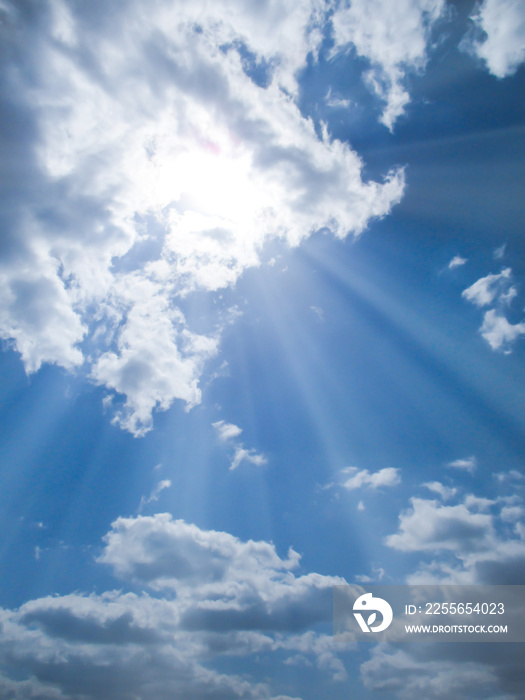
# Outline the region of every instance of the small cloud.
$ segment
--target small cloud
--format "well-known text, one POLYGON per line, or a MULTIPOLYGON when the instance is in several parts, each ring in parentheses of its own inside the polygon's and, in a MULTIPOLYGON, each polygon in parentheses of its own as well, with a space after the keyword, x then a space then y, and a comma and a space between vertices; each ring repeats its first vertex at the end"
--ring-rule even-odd
POLYGON ((507 268, 498 274, 490 274, 477 280, 476 282, 462 292, 463 297, 477 306, 482 307, 491 304, 503 294, 508 293, 508 289, 512 268, 507 268))
POLYGON ((505 243, 495 249, 493 253, 493 255, 494 259, 499 260, 503 259, 504 256, 506 251, 507 243, 505 243))
POLYGON ((422 486, 440 495, 443 500, 447 500, 453 497, 457 493, 457 489, 445 486, 439 482, 429 482, 422 484, 422 486))
POLYGON ((359 501, 357 508, 358 511, 363 511, 365 510, 365 506, 363 502, 364 501, 359 501))
POLYGON ((447 466, 449 467, 467 471, 470 473, 474 472, 477 466, 477 461, 475 456, 471 456, 464 459, 458 459, 448 463, 447 466))
POLYGON ((525 515, 525 508, 518 506, 504 506, 501 511, 500 516, 503 521, 513 523, 518 521, 522 519, 525 515))
POLYGON ((507 472, 498 472, 493 475, 498 481, 502 482, 512 480, 521 480, 525 479, 525 476, 516 470, 511 470, 507 472))
POLYGON ((493 350, 501 350, 508 355, 511 351, 510 345, 517 340, 519 336, 525 335, 525 322, 514 324, 510 323, 504 316, 493 309, 485 312, 483 323, 479 331, 484 339, 485 339, 493 350))
POLYGON ((246 462, 259 466, 267 464, 267 459, 264 455, 257 453, 255 449, 246 449, 242 443, 235 440, 243 432, 241 428, 233 424, 227 423, 223 420, 211 423, 217 432, 220 441, 230 443, 234 448, 234 452, 232 461, 229 470, 235 470, 241 463, 246 462))
POLYGON ((148 498, 142 497, 139 506, 139 512, 141 512, 144 506, 152 502, 158 501, 160 493, 164 490, 170 488, 172 484, 170 480, 161 480, 155 487, 148 498))
POLYGON ((34 550, 34 554, 35 560, 39 561, 41 557, 42 551, 42 550, 39 546, 35 546, 34 550))
POLYGON ((216 429, 220 442, 225 442, 233 439, 237 437, 242 433, 242 429, 237 426, 233 424, 227 423, 223 420, 215 422, 211 425, 216 429))
POLYGON ((310 309, 316 314, 320 321, 324 321, 324 310, 319 307, 315 306, 311 306, 310 309))
POLYGON ((467 259, 462 257, 458 255, 457 255, 452 258, 448 265, 448 269, 453 269, 457 267, 463 266, 467 261, 467 259))
POLYGON ((351 476, 346 479, 342 485, 348 490, 353 490, 364 487, 376 489, 382 487, 387 487, 394 486, 400 483, 399 469, 393 468, 385 468, 373 473, 366 470, 359 470, 355 467, 350 467, 342 470, 343 474, 351 476))
POLYGON ((490 508, 496 502, 493 500, 476 496, 472 494, 468 494, 465 498, 464 503, 466 507, 470 509, 481 510, 486 510, 490 508))
POLYGON ((352 102, 348 99, 343 99, 332 95, 332 91, 330 87, 325 97, 326 105, 329 107, 336 109, 348 109, 352 102))
POLYGON ((372 568, 372 575, 356 575, 354 580, 358 583, 368 583, 380 581, 384 578, 385 572, 383 568, 372 568))
POLYGON ((229 470, 234 470, 243 462, 248 462, 257 466, 264 466, 268 461, 264 455, 258 453, 253 449, 246 449, 241 445, 236 446, 234 456, 229 470))

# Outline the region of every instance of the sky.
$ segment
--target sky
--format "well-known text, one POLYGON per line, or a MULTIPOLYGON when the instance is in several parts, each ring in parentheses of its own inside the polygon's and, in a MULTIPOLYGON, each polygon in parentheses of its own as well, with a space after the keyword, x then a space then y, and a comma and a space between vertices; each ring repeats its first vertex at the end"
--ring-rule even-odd
POLYGON ((332 589, 339 584, 525 584, 525 418, 523 388, 525 357, 525 6, 521 0, 191 0, 0 0, 0 375, 0 697, 19 700, 250 700, 383 699, 524 700, 523 644, 335 644, 332 634, 332 589))

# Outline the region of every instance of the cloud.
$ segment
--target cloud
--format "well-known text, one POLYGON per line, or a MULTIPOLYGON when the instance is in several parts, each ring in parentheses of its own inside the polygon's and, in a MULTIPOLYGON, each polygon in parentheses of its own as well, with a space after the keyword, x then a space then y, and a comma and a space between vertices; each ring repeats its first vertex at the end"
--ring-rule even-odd
POLYGON ((525 9, 521 0, 484 0, 476 9, 471 18, 473 25, 472 29, 462 42, 463 49, 475 55, 484 61, 488 69, 495 77, 502 78, 512 75, 525 60, 525 9))
POLYGON ((449 550, 458 554, 490 548, 493 543, 494 535, 491 515, 472 513, 465 504, 449 506, 440 505, 437 501, 415 498, 411 498, 412 508, 400 515, 399 533, 389 536, 386 541, 388 546, 402 551, 430 551, 449 550))
POLYGON ((289 697, 279 693, 278 680, 269 683, 257 662, 264 656, 280 663, 299 654, 326 674, 326 683, 347 678, 343 663, 334 655, 332 636, 315 631, 316 625, 332 621, 332 586, 345 583, 344 579, 313 573, 298 574, 300 556, 291 548, 285 558, 279 556, 272 542, 241 540, 226 532, 205 530, 164 513, 155 516, 117 519, 108 533, 98 562, 111 566, 123 583, 130 582, 141 592, 108 591, 102 594, 74 594, 46 597, 29 601, 16 610, 0 610, 0 689, 5 691, 5 697, 120 700, 125 697, 226 700, 232 698, 267 700, 289 697), (215 662, 227 659, 228 672, 215 670, 215 662))
MULTIPOLYGON (((397 550, 419 555, 418 569, 407 576, 408 585, 425 585, 440 584, 467 585, 486 584, 490 585, 521 584, 525 573, 525 528, 523 524, 524 511, 521 497, 513 492, 512 496, 496 494, 490 499, 469 494, 448 505, 435 500, 412 498, 410 507, 400 514, 398 531, 386 539, 386 545, 397 550)), ((522 657, 524 645, 509 645, 517 648, 511 650, 505 645, 442 645, 429 642, 400 650, 388 645, 379 645, 372 652, 370 658, 361 665, 361 677, 365 687, 375 696, 385 691, 402 700, 415 700, 420 697, 431 698, 454 697, 460 700, 515 700, 522 697, 523 679, 522 657)), ((424 485, 437 492, 441 491, 441 484, 434 482, 424 485)), ((506 480, 500 480, 501 488, 507 489, 506 480)), ((451 499, 458 494, 446 493, 451 499)))
MULTIPOLYGON (((479 661, 479 649, 477 659, 468 658, 464 660, 452 657, 452 652, 437 653, 435 645, 417 645, 423 649, 396 650, 380 645, 372 653, 370 659, 361 665, 361 676, 365 687, 375 695, 387 691, 393 692, 402 700, 418 700, 422 697, 432 700, 440 700, 444 697, 452 697, 458 700, 517 700, 517 696, 502 694, 501 683, 497 670, 489 660, 479 661)), ((467 655, 471 658, 476 653, 467 655)))
POLYGON ((510 304, 517 295, 517 289, 511 282, 512 268, 507 268, 498 274, 492 274, 482 278, 462 292, 462 296, 479 307, 495 304, 498 308, 490 309, 484 313, 483 322, 479 332, 493 350, 501 350, 507 354, 511 352, 513 344, 521 335, 525 334, 525 321, 514 324, 510 323, 504 314, 503 309, 510 304))
POLYGON ((386 0, 345 0, 336 9, 332 18, 335 43, 333 53, 338 53, 353 45, 358 55, 368 60, 371 67, 366 76, 367 83, 386 105, 380 119, 392 131, 395 122, 403 113, 411 98, 403 85, 406 73, 423 70, 427 62, 427 48, 433 26, 446 13, 446 3, 442 0, 403 0, 393 3, 386 0))
POLYGON ((493 309, 486 312, 484 316, 483 323, 480 329, 481 334, 493 350, 502 350, 507 353, 511 352, 511 345, 521 336, 525 334, 525 322, 512 324, 502 315, 493 309))
POLYGON ((494 248, 493 255, 494 259, 499 260, 503 259, 505 255, 507 244, 505 243, 500 246, 495 249, 494 248))
POLYGON ((223 420, 212 423, 216 431, 221 442, 228 442, 232 444, 234 449, 232 461, 230 466, 230 470, 235 470, 241 463, 246 462, 259 466, 267 465, 268 459, 263 455, 258 453, 253 449, 248 449, 234 439, 242 433, 242 429, 235 425, 227 423, 223 420))
POLYGON ((448 487, 439 482, 428 482, 421 485, 434 492, 439 494, 443 500, 447 500, 453 497, 457 493, 457 489, 452 487, 448 487))
POLYGON ((212 425, 216 430, 221 441, 227 441, 239 436, 242 432, 242 429, 237 426, 233 424, 227 423, 223 420, 212 423, 212 425))
POLYGON ((457 459, 448 463, 447 467, 468 471, 469 473, 473 473, 477 467, 477 462, 476 458, 473 454, 472 456, 465 458, 461 459, 457 459))
POLYGON ((386 538, 386 545, 399 551, 427 553, 431 557, 429 561, 422 560, 417 571, 409 575, 408 582, 414 584, 448 583, 453 584, 513 584, 520 583, 525 572, 525 529, 523 519, 524 511, 521 498, 515 494, 511 497, 503 496, 491 499, 468 494, 462 500, 450 505, 445 505, 435 500, 412 498, 410 508, 400 514, 398 532, 386 538))
POLYGON ((509 282, 511 274, 511 268, 507 268, 498 274, 490 274, 485 277, 481 278, 468 288, 462 292, 462 296, 469 301, 480 307, 486 306, 491 304, 502 296, 508 293, 509 282))
POLYGON ((148 498, 142 497, 140 503, 139 508, 139 512, 141 512, 144 505, 154 502, 158 501, 160 493, 164 490, 170 488, 172 484, 170 480, 161 480, 155 487, 148 498))
POLYGON ((400 479, 399 470, 395 468, 384 468, 376 472, 371 473, 367 470, 359 470, 355 467, 349 467, 342 470, 345 479, 342 484, 345 489, 354 490, 359 488, 368 487, 374 489, 394 486, 400 483, 400 479))
POLYGON ((467 259, 462 257, 458 255, 455 255, 451 260, 448 265, 448 269, 454 269, 458 267, 462 266, 467 263, 467 259))
POLYGON ((315 231, 326 230, 340 238, 362 234, 372 219, 385 216, 404 194, 403 169, 392 170, 380 183, 362 179, 363 161, 345 143, 317 133, 311 121, 303 117, 295 100, 298 90, 295 74, 322 43, 326 9, 316 1, 257 4, 220 0, 215 3, 154 1, 147 8, 132 0, 120 0, 117 10, 56 0, 25 12, 18 2, 3 1, 0 108, 3 123, 2 262, 0 266, 0 335, 19 352, 27 372, 34 372, 45 362, 79 369, 112 395, 115 423, 139 437, 151 429, 153 412, 166 410, 178 399, 189 408, 201 402, 200 380, 209 360, 217 354, 223 325, 220 311, 204 333, 196 334, 181 310, 182 299, 197 289, 211 293, 234 284, 246 269, 261 264, 260 252, 270 239, 297 246, 315 231))
POLYGON ((230 466, 230 470, 235 470, 241 463, 246 462, 250 463, 256 466, 264 466, 268 461, 264 455, 258 453, 253 449, 246 449, 241 445, 237 445, 235 448, 234 455, 230 466))

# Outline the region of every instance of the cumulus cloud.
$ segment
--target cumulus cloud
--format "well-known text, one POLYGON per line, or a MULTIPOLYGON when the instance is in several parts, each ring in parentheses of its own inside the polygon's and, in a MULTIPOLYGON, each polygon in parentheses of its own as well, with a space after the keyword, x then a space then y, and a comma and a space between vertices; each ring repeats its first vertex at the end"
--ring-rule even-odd
POLYGON ((462 292, 462 296, 479 307, 490 305, 497 299, 502 297, 507 298, 509 293, 509 285, 511 274, 511 268, 507 268, 498 274, 490 274, 478 280, 472 285, 462 292))
POLYGON ((427 48, 433 26, 445 14, 446 4, 444 0, 403 0, 393 3, 388 0, 346 0, 339 4, 332 17, 335 41, 334 54, 353 46, 358 55, 368 60, 372 66, 366 76, 367 83, 386 105, 380 120, 391 130, 396 120, 403 114, 410 97, 404 85, 405 73, 423 70, 428 60, 427 48))
POLYGON ((267 682, 257 680, 257 659, 269 654, 283 661, 299 655, 327 674, 327 681, 347 678, 343 663, 334 655, 331 636, 315 630, 315 625, 332 621, 332 586, 345 583, 344 579, 312 573, 298 574, 300 556, 291 548, 285 558, 279 556, 273 544, 262 541, 242 541, 226 532, 204 530, 164 513, 149 517, 119 518, 105 538, 105 547, 98 560, 112 567, 118 577, 144 589, 138 593, 112 591, 101 594, 75 594, 47 597, 29 601, 16 610, 0 610, 0 689, 14 693, 5 697, 76 698, 118 700, 132 695, 160 700, 164 698, 257 699, 288 698, 267 682), (213 668, 213 659, 228 658, 229 668, 237 662, 239 671, 219 672, 213 668))
POLYGON ((365 487, 375 489, 383 487, 391 487, 399 484, 401 480, 398 469, 394 468, 384 468, 375 472, 369 472, 367 469, 361 470, 355 467, 347 467, 340 472, 344 475, 343 487, 349 490, 353 490, 365 487))
POLYGON ((242 433, 242 429, 235 425, 227 423, 223 420, 212 423, 216 431, 221 442, 227 442, 231 444, 233 448, 233 458, 230 466, 230 470, 235 470, 241 463, 246 462, 259 466, 265 465, 268 461, 266 457, 262 454, 257 453, 253 448, 249 449, 245 448, 243 444, 234 439, 242 433))
POLYGON ((464 504, 446 506, 432 500, 413 498, 411 508, 400 516, 399 533, 389 536, 386 541, 388 546, 403 551, 430 551, 449 550, 456 553, 463 553, 483 549, 490 549, 494 541, 494 534, 491 515, 474 513, 464 504))
POLYGON ((511 352, 512 345, 520 336, 525 335, 525 322, 513 324, 508 321, 505 316, 493 309, 486 312, 484 316, 483 323, 480 329, 481 334, 493 350, 502 350, 507 353, 511 352))
POLYGON ((503 496, 491 499, 468 494, 456 503, 445 505, 435 500, 412 498, 410 508, 400 514, 398 532, 387 537, 386 545, 399 551, 427 553, 429 559, 422 560, 417 571, 408 576, 408 582, 415 584, 447 583, 456 584, 521 584, 525 570, 525 531, 523 519, 524 511, 521 497, 515 494, 511 497, 503 496))
POLYGON ((93 7, 62 0, 37 5, 27 12, 18 2, 2 2, 0 110, 5 127, 2 139, 4 173, 2 198, 3 260, 0 270, 0 333, 20 354, 28 372, 36 371, 45 361, 69 368, 79 367, 114 398, 115 422, 138 436, 151 429, 153 412, 180 400, 189 408, 201 402, 200 378, 208 361, 217 353, 222 319, 211 319, 209 332, 196 334, 180 309, 183 298, 199 288, 210 293, 235 283, 246 268, 259 265, 261 248, 273 238, 295 246, 318 229, 328 230, 340 238, 361 233, 373 218, 385 216, 402 197, 405 177, 400 169, 385 174, 383 182, 364 181, 360 156, 326 132, 319 138, 311 121, 303 117, 295 101, 298 89, 295 75, 322 42, 325 6, 316 0, 259 4, 220 0, 215 3, 153 1, 147 8, 132 0, 121 0, 115 13, 109 5, 93 7))
MULTIPOLYGON (((525 573, 525 534, 523 500, 515 491, 515 481, 509 484, 507 478, 498 480, 502 493, 490 499, 472 494, 460 497, 459 490, 447 489, 442 495, 443 485, 436 481, 423 485, 454 502, 445 504, 433 499, 412 498, 410 507, 400 514, 398 531, 386 539, 387 546, 412 555, 418 552, 420 560, 416 569, 407 576, 408 585, 466 585, 487 584, 491 585, 522 584, 525 573)), ((369 659, 361 665, 361 677, 364 684, 374 696, 386 691, 403 700, 415 700, 422 697, 429 698, 453 697, 459 700, 516 700, 522 697, 523 679, 523 645, 458 645, 448 646, 429 642, 424 644, 415 644, 402 650, 395 649, 390 645, 379 645, 372 652, 369 659)))
POLYGON ((462 43, 463 48, 483 60, 491 73, 498 78, 502 78, 512 75, 525 60, 525 9, 521 0, 484 0, 477 7, 471 18, 473 25, 472 29, 467 35, 462 43))

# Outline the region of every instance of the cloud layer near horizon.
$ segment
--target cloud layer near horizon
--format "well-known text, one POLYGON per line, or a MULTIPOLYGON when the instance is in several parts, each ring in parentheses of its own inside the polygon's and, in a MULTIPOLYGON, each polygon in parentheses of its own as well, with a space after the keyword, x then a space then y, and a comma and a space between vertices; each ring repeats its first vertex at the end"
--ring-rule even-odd
POLYGON ((272 684, 251 680, 248 670, 257 658, 275 654, 283 660, 301 657, 305 663, 313 662, 332 679, 345 679, 345 668, 333 652, 331 636, 313 631, 317 624, 331 622, 332 586, 344 583, 342 578, 311 573, 296 575, 300 557, 291 547, 285 559, 279 557, 272 543, 240 540, 228 533, 204 530, 164 513, 146 517, 118 518, 105 538, 106 545, 97 561, 110 566, 124 583, 141 589, 137 592, 109 591, 105 593, 52 596, 29 601, 16 610, 1 610, 2 639, 0 643, 0 692, 3 697, 122 699, 134 694, 154 700, 165 698, 272 698, 272 684), (212 658, 243 659, 243 674, 217 672, 213 667, 212 658))

